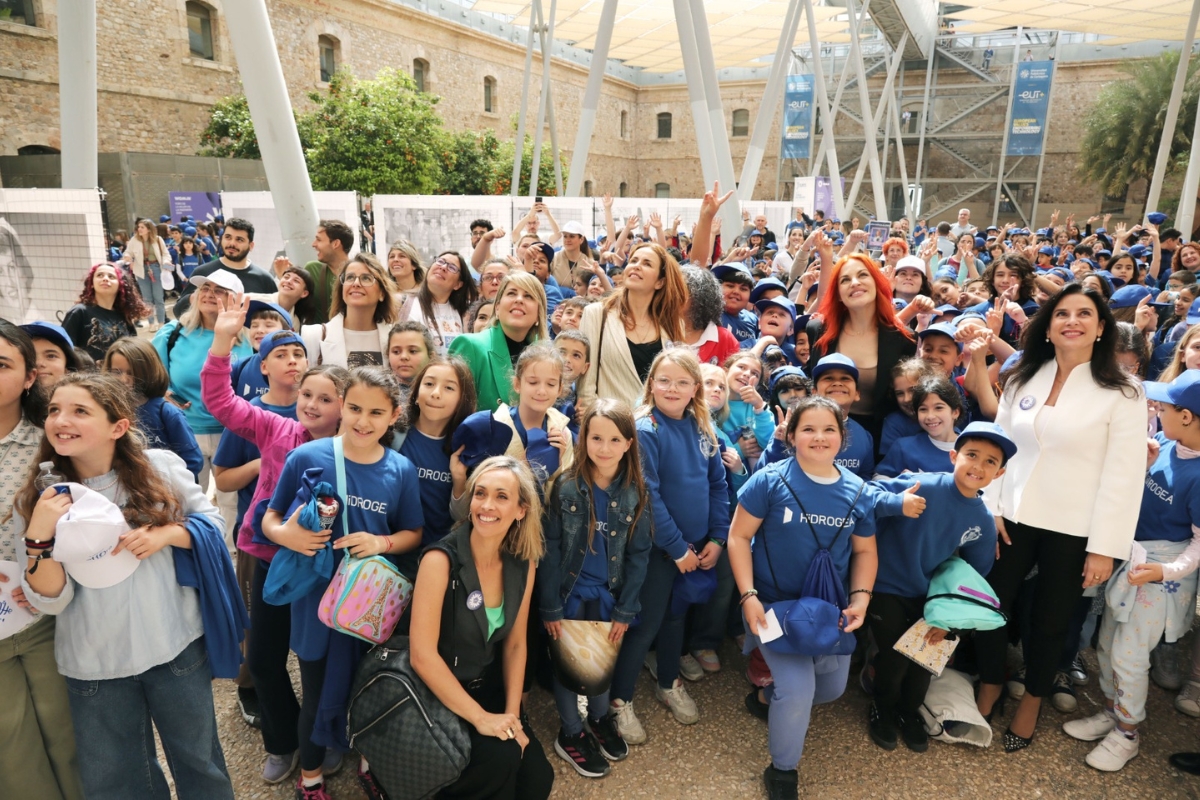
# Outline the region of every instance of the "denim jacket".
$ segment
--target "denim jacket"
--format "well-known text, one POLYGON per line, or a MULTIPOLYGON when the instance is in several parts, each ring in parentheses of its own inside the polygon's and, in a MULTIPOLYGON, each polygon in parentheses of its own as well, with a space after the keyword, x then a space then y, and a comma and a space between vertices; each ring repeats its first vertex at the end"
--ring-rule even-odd
MULTIPOLYGON (((592 502, 591 489, 587 482, 568 476, 558 481, 545 509, 543 529, 547 551, 539 565, 537 583, 542 621, 559 621, 563 619, 563 604, 575 585, 586 555, 589 513, 592 502)), ((616 602, 612 615, 613 622, 631 623, 640 611, 639 595, 646 573, 652 541, 652 511, 648 501, 635 527, 631 530, 638 499, 637 491, 633 487, 621 488, 625 476, 621 472, 609 487, 610 506, 608 512, 608 588, 616 602)))

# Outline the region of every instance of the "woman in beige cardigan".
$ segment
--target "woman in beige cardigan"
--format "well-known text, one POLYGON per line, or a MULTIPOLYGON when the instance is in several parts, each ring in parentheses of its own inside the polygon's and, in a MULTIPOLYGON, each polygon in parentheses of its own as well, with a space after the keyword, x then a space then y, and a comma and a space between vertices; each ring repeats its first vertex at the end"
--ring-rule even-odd
POLYGON ((603 302, 590 305, 584 310, 579 330, 587 336, 591 347, 591 368, 576 387, 579 408, 584 409, 597 396, 623 400, 632 407, 638 406, 649 367, 658 353, 672 343, 682 341, 682 319, 688 299, 686 284, 678 262, 660 245, 647 243, 638 246, 631 252, 625 269, 623 286, 603 302))
POLYGON ((123 262, 130 266, 143 299, 146 303, 154 307, 154 321, 151 325, 151 330, 156 330, 166 322, 166 316, 161 274, 164 268, 169 269, 172 262, 167 248, 162 238, 158 236, 156 224, 147 219, 142 219, 137 222, 134 236, 130 238, 122 258, 123 262))

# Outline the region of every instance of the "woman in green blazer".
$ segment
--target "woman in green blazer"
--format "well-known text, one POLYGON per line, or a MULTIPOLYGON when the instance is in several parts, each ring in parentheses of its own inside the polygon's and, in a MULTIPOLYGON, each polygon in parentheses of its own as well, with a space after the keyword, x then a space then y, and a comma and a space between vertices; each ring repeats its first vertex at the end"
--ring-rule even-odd
POLYGON ((531 273, 513 271, 504 278, 496 295, 495 308, 489 327, 480 333, 459 335, 450 343, 449 354, 459 356, 468 363, 474 378, 477 391, 477 410, 495 410, 501 402, 507 402, 512 390, 513 364, 527 345, 548 338, 546 294, 539 280, 531 273))

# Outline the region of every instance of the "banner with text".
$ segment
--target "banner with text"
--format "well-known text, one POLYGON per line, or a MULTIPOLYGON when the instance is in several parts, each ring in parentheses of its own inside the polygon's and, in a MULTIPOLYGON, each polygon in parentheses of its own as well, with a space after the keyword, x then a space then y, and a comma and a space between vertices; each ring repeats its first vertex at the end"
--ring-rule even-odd
POLYGON ((1044 144, 1054 66, 1054 61, 1027 61, 1017 64, 1017 75, 1013 91, 1011 128, 1008 132, 1007 156, 1041 156, 1044 144))
POLYGON ((782 140, 782 157, 789 159, 804 159, 810 157, 812 132, 813 108, 813 84, 811 75, 788 75, 785 98, 784 128, 782 140))

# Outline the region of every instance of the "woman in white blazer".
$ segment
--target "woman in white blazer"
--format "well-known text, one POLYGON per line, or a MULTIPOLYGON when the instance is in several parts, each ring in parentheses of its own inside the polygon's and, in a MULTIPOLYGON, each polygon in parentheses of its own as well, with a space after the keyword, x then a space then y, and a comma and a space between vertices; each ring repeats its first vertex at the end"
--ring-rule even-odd
MULTIPOLYGON (((1032 624, 1026 653, 1025 693, 1003 739, 1006 752, 1027 748, 1033 737, 1042 699, 1050 694, 1071 617, 1084 590, 1108 580, 1115 559, 1128 559, 1140 508, 1146 453, 1146 401, 1139 384, 1121 369, 1115 355, 1117 328, 1110 309, 1099 294, 1078 284, 1068 284, 1030 319, 1022 336, 1023 353, 1017 365, 1005 376, 996 420, 1019 447, 1003 475, 986 489, 985 498, 997 518, 999 558, 987 577, 1007 614, 1011 612, 1020 585, 1035 565, 1038 570, 1033 590, 1032 624)), ((999 699, 1004 678, 1007 634, 1002 630, 976 633, 980 679, 978 709, 989 719, 999 699)))
POLYGON ((648 370, 655 357, 672 342, 683 341, 682 320, 688 300, 687 287, 678 263, 661 245, 646 243, 631 250, 625 269, 623 285, 604 301, 587 307, 580 321, 580 331, 588 337, 591 347, 591 368, 576 387, 579 407, 584 408, 597 396, 623 400, 632 407, 639 405, 648 370))
POLYGON ((332 364, 348 368, 363 366, 380 366, 387 368, 388 332, 397 319, 394 281, 375 256, 368 253, 359 253, 349 261, 338 278, 339 291, 335 293, 329 323, 302 326, 301 333, 311 365, 332 364))
POLYGON ((136 225, 135 236, 130 238, 121 260, 128 265, 133 273, 143 300, 154 308, 155 321, 150 329, 155 330, 166 322, 166 316, 161 274, 164 269, 170 269, 172 262, 167 248, 162 238, 158 236, 156 224, 147 219, 140 219, 136 225))

